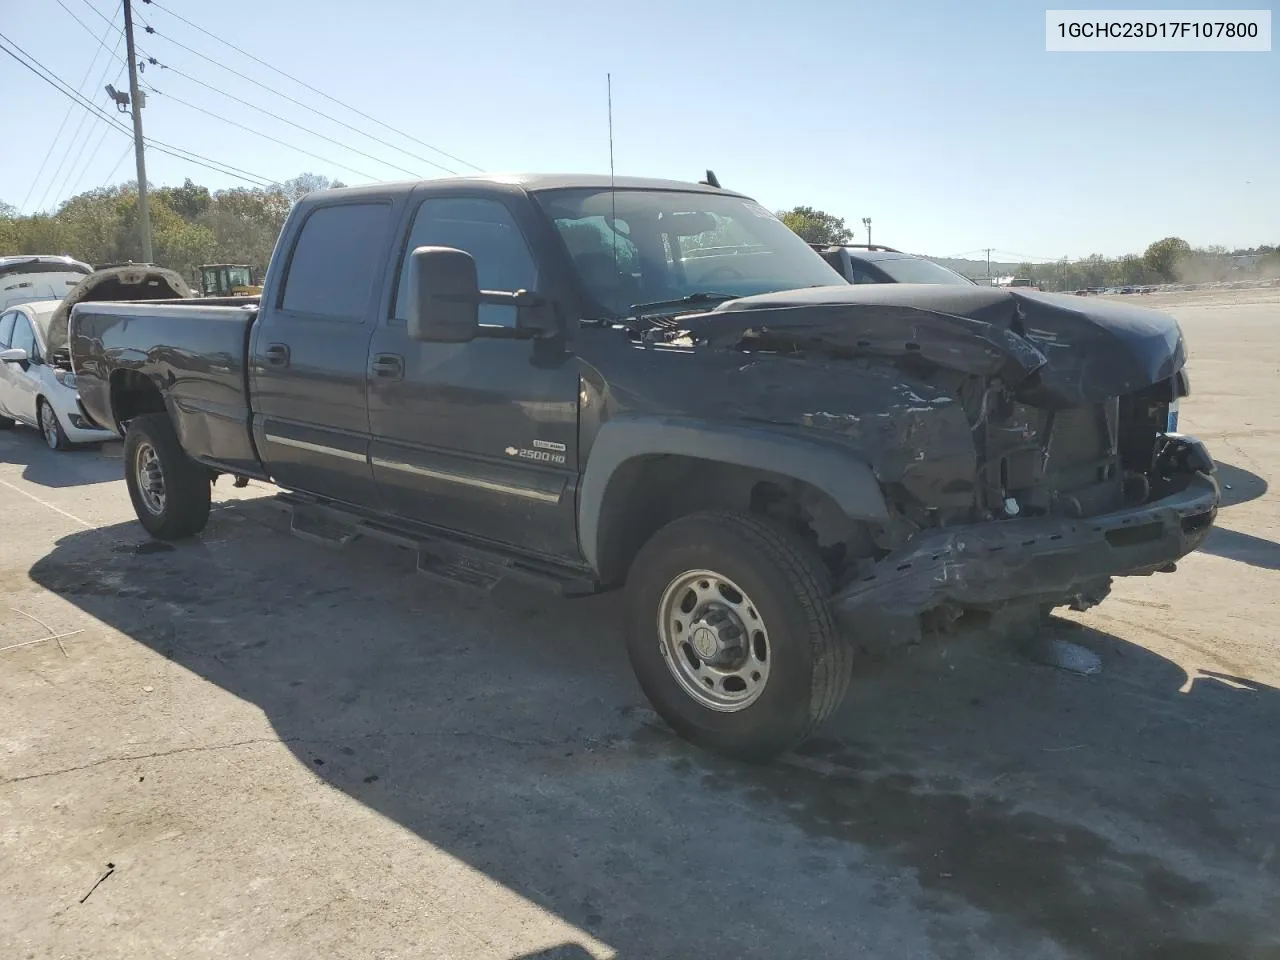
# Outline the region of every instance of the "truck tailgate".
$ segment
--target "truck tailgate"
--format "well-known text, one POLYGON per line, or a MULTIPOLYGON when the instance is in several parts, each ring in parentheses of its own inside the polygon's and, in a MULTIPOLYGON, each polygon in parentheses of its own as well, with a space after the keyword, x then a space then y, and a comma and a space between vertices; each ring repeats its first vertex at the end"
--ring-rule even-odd
POLYGON ((158 302, 89 302, 75 305, 69 321, 69 347, 83 405, 94 420, 111 427, 142 411, 117 404, 111 388, 125 384, 137 385, 140 376, 154 385, 171 415, 185 450, 194 457, 228 463, 257 464, 251 440, 246 364, 249 329, 258 312, 256 300, 236 306, 187 300, 158 302))

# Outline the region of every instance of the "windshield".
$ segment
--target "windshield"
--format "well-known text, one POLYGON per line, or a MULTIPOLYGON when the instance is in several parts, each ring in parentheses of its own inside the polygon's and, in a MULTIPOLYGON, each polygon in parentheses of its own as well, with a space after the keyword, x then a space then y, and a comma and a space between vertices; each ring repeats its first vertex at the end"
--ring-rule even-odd
POLYGON ((250 270, 247 266, 240 266, 228 268, 229 287, 250 286, 252 282, 250 270))
POLYGON ((972 285, 972 281, 953 271, 929 260, 916 258, 903 258, 901 259, 886 259, 874 261, 875 266, 891 277, 895 282, 904 283, 949 284, 972 285))
POLYGON ((756 202, 726 194, 605 188, 550 190, 536 195, 566 245, 581 285, 603 318, 617 319, 632 315, 632 305, 679 300, 699 293, 738 296, 844 283, 842 278, 797 235, 756 202))

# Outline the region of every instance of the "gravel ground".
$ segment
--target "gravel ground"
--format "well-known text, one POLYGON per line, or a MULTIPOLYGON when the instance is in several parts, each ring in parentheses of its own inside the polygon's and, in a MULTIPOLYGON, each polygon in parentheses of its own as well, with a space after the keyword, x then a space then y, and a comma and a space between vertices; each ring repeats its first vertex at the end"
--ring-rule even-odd
POLYGON ((120 475, 119 447, 53 455, 26 429, 0 439, 0 806, 0 958, 585 958, 590 957, 1235 958, 1280 956, 1280 817, 1279 512, 1267 482, 1280 462, 1280 290, 1161 293, 1141 298, 1178 316, 1190 341, 1193 396, 1182 404, 1182 428, 1208 441, 1228 488, 1218 531, 1173 574, 1122 582, 1109 602, 1057 628, 1102 656, 1104 671, 1088 678, 1050 669, 980 637, 925 651, 861 675, 840 714, 801 752, 768 769, 745 768, 704 755, 671 737, 645 708, 621 648, 615 596, 565 602, 512 588, 487 599, 421 579, 405 552, 375 544, 330 551, 291 537, 267 487, 217 488, 220 503, 202 540, 158 550, 134 522, 120 475))

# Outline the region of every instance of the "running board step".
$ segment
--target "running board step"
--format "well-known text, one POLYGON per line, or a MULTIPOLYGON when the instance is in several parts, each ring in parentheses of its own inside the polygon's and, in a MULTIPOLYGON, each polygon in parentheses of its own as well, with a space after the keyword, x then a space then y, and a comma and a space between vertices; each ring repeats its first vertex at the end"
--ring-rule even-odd
POLYGON ((290 531, 305 540, 341 548, 362 535, 415 551, 417 571, 433 579, 488 592, 504 580, 518 580, 551 590, 565 597, 590 595, 598 591, 599 585, 587 569, 559 565, 552 561, 520 554, 486 542, 470 540, 450 531, 422 528, 409 531, 331 503, 312 500, 296 494, 284 493, 276 497, 290 512, 290 531))
POLYGON ((296 509, 291 511, 290 524, 290 532, 296 536, 307 541, 333 547, 341 547, 352 541, 357 534, 351 527, 337 523, 320 514, 296 509))

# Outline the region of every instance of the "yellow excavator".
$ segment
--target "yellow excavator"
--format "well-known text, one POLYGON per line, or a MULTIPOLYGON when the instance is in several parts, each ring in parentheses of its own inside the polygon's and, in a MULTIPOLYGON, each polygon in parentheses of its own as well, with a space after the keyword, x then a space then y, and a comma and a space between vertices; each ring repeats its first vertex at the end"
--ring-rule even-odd
POLYGON ((199 285, 205 297, 259 297, 263 289, 261 283, 255 283, 252 269, 249 265, 239 264, 210 264, 199 267, 199 285))

